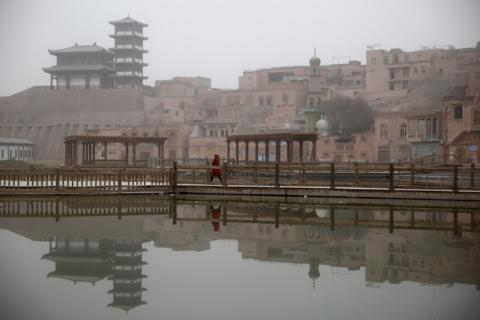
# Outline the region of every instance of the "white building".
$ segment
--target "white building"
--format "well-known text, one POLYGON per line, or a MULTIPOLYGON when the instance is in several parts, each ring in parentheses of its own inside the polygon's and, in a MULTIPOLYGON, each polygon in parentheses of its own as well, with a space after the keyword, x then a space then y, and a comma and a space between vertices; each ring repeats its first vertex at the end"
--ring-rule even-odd
POLYGON ((0 137, 0 161, 15 160, 28 161, 33 159, 33 149, 34 143, 28 139, 20 138, 8 138, 0 137))

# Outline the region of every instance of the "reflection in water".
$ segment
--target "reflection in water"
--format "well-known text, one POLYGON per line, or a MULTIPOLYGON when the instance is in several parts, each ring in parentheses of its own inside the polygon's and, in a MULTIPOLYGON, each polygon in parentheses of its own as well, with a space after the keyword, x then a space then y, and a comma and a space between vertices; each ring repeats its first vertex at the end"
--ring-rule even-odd
MULTIPOLYGON (((70 199, 61 204, 62 212, 86 210, 93 215, 107 215, 110 209, 115 216, 118 212, 133 212, 134 217, 93 217, 85 219, 60 218, 54 213, 55 219, 0 218, 0 227, 34 240, 49 239, 49 251, 42 258, 56 263, 48 276, 79 282, 95 283, 103 279, 111 280, 114 286, 109 292, 114 296, 109 306, 127 311, 147 303, 142 298, 143 265, 142 252, 146 251, 144 242, 152 241, 156 247, 169 248, 178 251, 208 251, 212 241, 220 239, 237 240, 242 259, 308 265, 308 275, 314 288, 321 275, 319 266, 326 265, 348 272, 365 268, 365 286, 374 286, 381 283, 397 284, 406 281, 422 284, 438 284, 450 286, 455 283, 473 285, 480 290, 480 241, 474 212, 466 210, 438 210, 415 208, 364 207, 340 205, 289 205, 278 203, 216 203, 177 201, 161 198, 124 198, 120 209, 117 202, 107 197, 104 201, 83 199, 78 203, 70 199)), ((31 205, 30 199, 24 203, 20 202, 14 206, 22 217, 31 205)))

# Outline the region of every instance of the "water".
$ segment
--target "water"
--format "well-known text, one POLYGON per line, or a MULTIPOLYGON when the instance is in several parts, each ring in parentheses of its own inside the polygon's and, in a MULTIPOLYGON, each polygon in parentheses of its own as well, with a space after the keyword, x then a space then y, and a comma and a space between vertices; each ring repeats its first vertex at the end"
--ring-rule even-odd
POLYGON ((0 199, 0 247, 1 319, 326 319, 478 319, 480 308, 480 240, 474 210, 460 209, 418 208, 312 204, 308 205, 276 203, 195 201, 137 197, 66 198, 56 198, 61 216, 48 204, 49 198, 18 198, 0 199), (123 213, 120 217, 108 211, 109 207, 123 213), (5 216, 7 212, 16 212, 16 217, 5 216))

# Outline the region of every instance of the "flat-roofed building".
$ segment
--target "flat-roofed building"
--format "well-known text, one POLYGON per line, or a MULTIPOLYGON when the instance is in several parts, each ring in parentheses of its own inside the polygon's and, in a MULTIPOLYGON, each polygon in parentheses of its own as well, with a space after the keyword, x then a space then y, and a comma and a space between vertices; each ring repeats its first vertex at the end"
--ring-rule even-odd
POLYGON ((0 161, 16 160, 21 161, 29 161, 33 159, 33 151, 34 143, 28 139, 20 138, 8 138, 0 137, 0 161))

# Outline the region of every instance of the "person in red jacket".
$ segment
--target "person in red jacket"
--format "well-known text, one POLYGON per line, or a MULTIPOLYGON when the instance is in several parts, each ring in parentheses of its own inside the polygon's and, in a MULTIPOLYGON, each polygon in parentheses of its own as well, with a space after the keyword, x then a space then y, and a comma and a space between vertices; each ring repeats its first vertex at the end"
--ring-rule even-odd
POLYGON ((212 182, 214 177, 217 177, 220 181, 222 184, 222 173, 220 165, 220 158, 218 154, 215 154, 214 158, 212 162, 212 167, 210 175, 210 181, 212 182))

